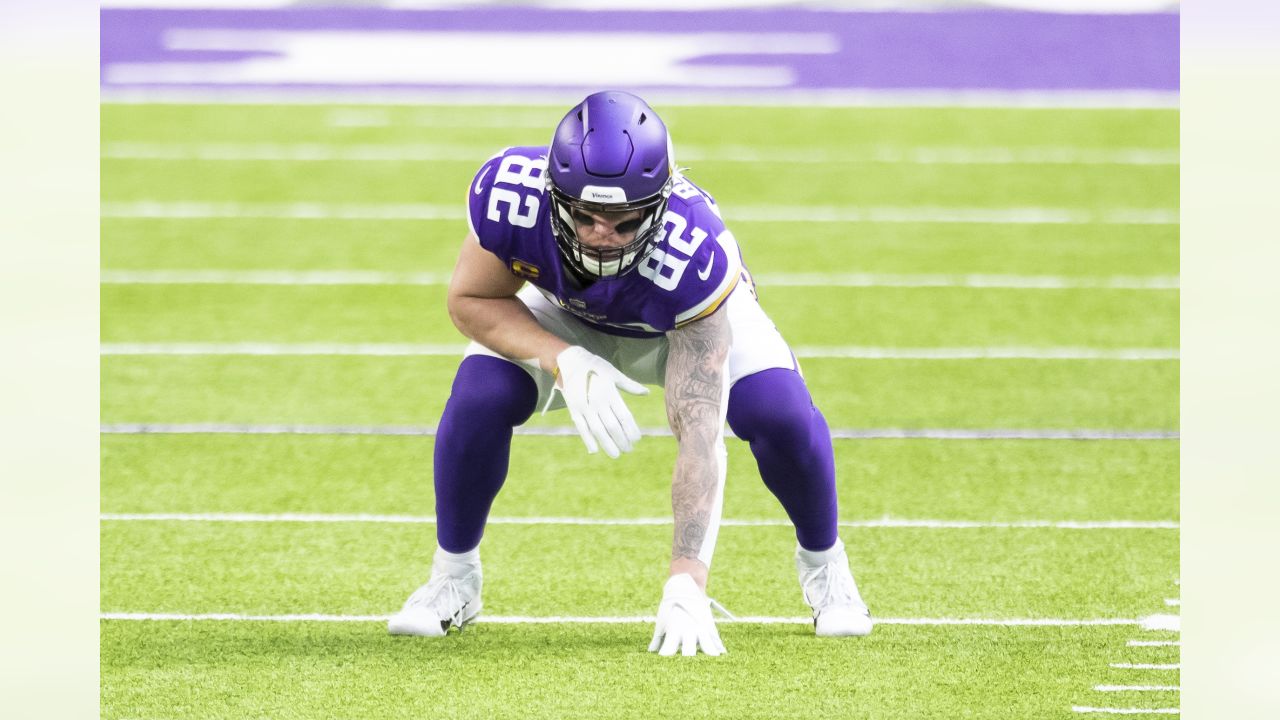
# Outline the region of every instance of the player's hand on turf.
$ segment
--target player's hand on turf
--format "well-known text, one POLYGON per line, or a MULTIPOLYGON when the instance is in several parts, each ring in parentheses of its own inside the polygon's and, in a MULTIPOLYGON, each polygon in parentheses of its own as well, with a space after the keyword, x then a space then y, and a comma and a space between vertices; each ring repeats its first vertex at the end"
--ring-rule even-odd
POLYGON ((673 656, 678 649, 683 656, 694 656, 699 646, 707 655, 717 656, 726 652, 711 614, 710 600, 689 574, 678 574, 669 578, 664 587, 664 595, 659 607, 654 635, 649 647, 650 652, 656 651, 663 656, 673 656))
POLYGON ((615 459, 622 452, 629 452, 641 437, 638 427, 617 388, 636 395, 646 395, 649 389, 625 375, 604 359, 579 346, 571 346, 557 355, 558 375, 557 386, 563 396, 572 420, 590 453, 595 453, 602 446, 606 454, 615 459))

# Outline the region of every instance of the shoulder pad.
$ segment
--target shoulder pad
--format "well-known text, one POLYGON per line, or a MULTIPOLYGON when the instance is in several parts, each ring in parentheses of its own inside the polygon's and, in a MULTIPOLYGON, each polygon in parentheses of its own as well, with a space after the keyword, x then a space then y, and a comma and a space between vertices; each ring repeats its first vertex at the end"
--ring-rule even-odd
POLYGON ((658 286, 660 302, 668 309, 671 327, 701 318, 714 312, 735 287, 742 272, 741 255, 733 236, 726 228, 705 195, 689 203, 672 202, 663 218, 662 235, 656 249, 638 268, 638 272, 658 286))
POLYGON ((546 165, 545 147, 512 147, 497 153, 482 165, 474 177, 468 189, 468 222, 471 230, 486 249, 495 250, 492 246, 498 244, 515 229, 535 227, 544 201, 546 165))

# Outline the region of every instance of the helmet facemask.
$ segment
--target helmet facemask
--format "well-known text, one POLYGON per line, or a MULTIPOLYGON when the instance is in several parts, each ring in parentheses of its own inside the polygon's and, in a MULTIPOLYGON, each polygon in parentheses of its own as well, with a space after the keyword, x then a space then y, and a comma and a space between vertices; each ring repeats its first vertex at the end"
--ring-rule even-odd
POLYGON ((594 202, 573 197, 557 188, 549 177, 548 182, 552 208, 551 224, 557 243, 566 262, 574 271, 586 278, 606 279, 620 277, 636 268, 656 247, 674 179, 669 179, 658 194, 637 201, 609 202, 594 202), (634 237, 625 246, 598 249, 579 240, 574 213, 619 214, 636 210, 640 211, 634 237))

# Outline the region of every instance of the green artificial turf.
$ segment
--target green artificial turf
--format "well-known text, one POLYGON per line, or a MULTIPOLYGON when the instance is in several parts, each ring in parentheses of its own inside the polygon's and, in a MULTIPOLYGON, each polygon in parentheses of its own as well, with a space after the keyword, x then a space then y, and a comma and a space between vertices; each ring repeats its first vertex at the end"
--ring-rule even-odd
MULTIPOLYGON (((1121 519, 1163 521, 1178 520, 1178 444, 1174 442, 872 440, 836 442, 835 455, 841 518, 866 521, 883 517, 980 521, 1121 519)), ((102 511, 118 513, 202 512, 433 514, 432 437, 196 435, 105 435, 102 439, 102 511)), ((579 438, 515 437, 509 478, 493 507, 494 516, 630 518, 669 515, 669 487, 676 443, 670 438, 646 438, 629 454, 615 460, 586 455, 579 438)), ((746 444, 730 438, 725 518, 784 519, 781 508, 763 485, 746 444)))
MULTIPOLYGON (((480 625, 439 641, 388 637, 378 624, 104 622, 102 706, 106 718, 200 718, 430 717, 449 718, 759 718, 867 717, 874 718, 1072 718, 1071 705, 1114 705, 1115 695, 1092 690, 1099 683, 1131 682, 1133 672, 1109 669, 1108 664, 1127 657, 1158 655, 1124 646, 1135 630, 1125 627, 1051 628, 882 627, 865 640, 816 640, 806 626, 722 626, 721 633, 729 653, 718 658, 663 658, 645 652, 651 631, 647 625, 527 626, 480 625)), ((1176 693, 1124 698, 1125 706, 1177 707, 1176 693)), ((1159 680, 1176 685, 1178 672, 1165 672, 1159 680)), ((1160 661, 1178 657, 1161 647, 1160 661)))
MULTIPOLYGON (((1176 275, 1178 271, 1178 235, 1176 226, 1146 225, 1018 225, 902 223, 884 224, 810 223, 799 232, 793 224, 774 222, 735 223, 731 217, 726 219, 764 293, 770 291, 769 273, 794 272, 853 272, 959 274, 967 273, 1053 275, 1081 277, 1176 275)), ((108 218, 102 219, 102 260, 105 270, 181 269, 362 270, 447 273, 452 269, 467 228, 464 220, 386 220, 382 221, 255 218, 164 219, 108 218)))
MULTIPOLYGON (((1098 282, 1114 277, 1167 281, 1179 273, 1178 225, 1109 223, 775 222, 740 219, 761 206, 1055 208, 1088 215, 1114 209, 1178 210, 1177 110, 672 107, 664 110, 681 164, 720 201, 770 314, 795 346, 1178 348, 1177 290, 785 287, 768 278, 781 273, 1044 276, 1098 282), (1153 151, 1157 163, 887 163, 869 158, 925 150, 990 152, 1002 149, 1102 154, 1153 151), (733 161, 748 150, 772 160, 733 161)), ((1177 708, 1178 692, 1100 692, 1097 685, 1178 685, 1178 672, 1112 668, 1112 662, 1177 663, 1178 647, 1128 647, 1129 639, 1177 640, 1178 634, 1125 625, 1011 627, 884 623, 862 640, 818 640, 807 624, 721 623, 728 656, 662 659, 644 652, 653 626, 644 621, 615 624, 479 624, 440 640, 389 638, 380 622, 102 621, 102 716, 111 719, 324 718, 1073 718, 1072 707, 1177 708)), ((563 107, 104 104, 102 108, 102 201, 382 204, 425 203, 456 208, 458 218, 434 221, 104 217, 100 250, 103 270, 318 270, 448 274, 466 230, 461 195, 480 161, 503 145, 544 143, 563 107), (403 146, 448 154, 443 160, 146 160, 116 156, 138 151, 195 152, 214 144, 249 150, 309 145, 332 153, 403 146)), ((434 541, 433 436, 102 434, 101 503, 103 513, 291 513, 407 515, 424 522, 215 522, 106 519, 101 528, 101 608, 109 612, 388 615, 427 577, 434 541)), ((841 528, 862 591, 877 618, 928 623, 940 618, 1134 619, 1177 611, 1178 528, 858 527, 841 528)), ((1178 522, 1178 441, 1168 440, 836 440, 840 520, 1178 522)), ((801 364, 815 399, 833 428, 1178 430, 1179 361, 804 359, 801 364)), ((447 397, 458 357, 112 356, 102 357, 102 422, 434 426, 447 397)), ((102 340, 107 343, 463 343, 443 309, 443 284, 362 286, 170 285, 107 282, 102 289, 102 340)), ((670 549, 671 525, 497 524, 486 529, 484 616, 648 616, 655 613, 670 549)), ((577 437, 517 436, 512 446, 510 475, 492 510, 494 518, 668 518, 674 439, 650 436, 619 461, 585 454, 577 437)), ((776 523, 721 528, 709 590, 737 615, 806 616, 792 563, 794 536, 744 443, 730 438, 724 518, 776 523)), ((661 392, 629 401, 642 427, 665 427, 661 392)), ((532 429, 570 425, 563 412, 531 419, 532 429)))
MULTIPOLYGON (((984 428, 1017 427, 1174 430, 1178 423, 1178 366, 1177 362, 1056 361, 901 361, 810 358, 801 363, 814 400, 833 428, 933 427, 984 428)), ((102 416, 105 423, 185 423, 198 422, 350 424, 435 424, 439 419, 460 357, 258 357, 236 356, 186 357, 108 357, 102 359, 102 416)), ((628 404, 641 426, 662 427, 667 423, 661 392, 627 398, 628 404)), ((564 412, 532 416, 530 427, 571 425, 564 412)))
MULTIPOLYGON (((245 523, 111 520, 103 523, 102 552, 111 559, 102 569, 102 606, 107 611, 280 614, 298 613, 389 614, 428 576, 436 536, 432 525, 372 523, 245 523)), ((1177 575, 1178 532, 1166 529, 1117 530, 855 528, 842 531, 862 594, 877 616, 891 617, 1031 617, 1048 618, 1137 617, 1165 611, 1161 597, 1177 575)), ((486 578, 484 600, 486 611, 497 615, 652 615, 661 594, 671 542, 670 526, 491 525, 481 546, 486 578)), ((791 527, 722 527, 708 591, 738 616, 797 616, 805 614, 791 558, 796 541, 791 527)))
MULTIPOLYGON (((760 288, 761 304, 791 343, 803 346, 857 345, 898 347, 1015 346, 1138 347, 1173 348, 1178 344, 1177 292, 1093 289, 1033 290, 952 288, 789 288, 760 288)), ((114 285, 102 289, 102 337, 105 342, 230 342, 241 341, 316 342, 457 343, 466 341, 446 315, 444 287, 378 286, 114 285)))

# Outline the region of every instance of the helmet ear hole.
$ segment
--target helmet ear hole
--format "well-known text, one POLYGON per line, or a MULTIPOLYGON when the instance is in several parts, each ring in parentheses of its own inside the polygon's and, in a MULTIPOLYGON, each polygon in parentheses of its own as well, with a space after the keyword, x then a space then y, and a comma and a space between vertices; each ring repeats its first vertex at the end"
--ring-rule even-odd
POLYGON ((643 113, 641 113, 639 117, 638 124, 644 124, 647 119, 647 114, 643 113))

